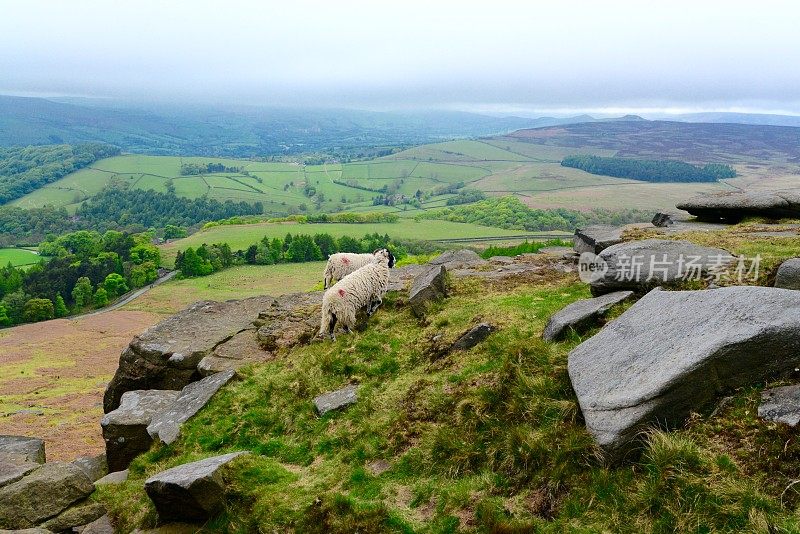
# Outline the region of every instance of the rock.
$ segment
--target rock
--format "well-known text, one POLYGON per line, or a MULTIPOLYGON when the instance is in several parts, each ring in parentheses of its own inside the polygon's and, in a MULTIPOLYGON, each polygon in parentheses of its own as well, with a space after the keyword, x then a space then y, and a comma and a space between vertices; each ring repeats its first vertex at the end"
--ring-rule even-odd
POLYGON ((24 463, 31 462, 41 464, 45 463, 45 443, 41 439, 22 436, 4 435, 0 435, 0 461, 15 463, 24 463))
POLYGON ((552 316, 547 323, 542 336, 545 341, 553 341, 563 338, 569 329, 581 332, 596 324, 597 319, 603 316, 611 307, 633 296, 633 291, 617 291, 595 298, 576 301, 568 305, 552 316))
POLYGON ((90 523, 100 518, 105 515, 106 511, 102 504, 89 501, 79 504, 69 508, 57 516, 44 522, 42 526, 47 529, 55 532, 59 532, 90 523))
POLYGON ((165 410, 155 415, 146 430, 154 440, 159 440, 167 445, 172 443, 178 438, 182 424, 204 407, 215 393, 232 379, 235 373, 232 369, 212 375, 185 387, 175 401, 165 410))
POLYGON ((730 223, 736 223, 749 216, 761 216, 775 219, 800 217, 800 190, 778 190, 776 191, 740 191, 698 195, 678 204, 676 208, 687 211, 701 220, 714 221, 724 221, 730 223))
POLYGON ((108 515, 103 515, 103 516, 88 524, 81 530, 80 534, 114 534, 115 531, 108 515))
POLYGON ((18 480, 40 466, 41 464, 30 462, 17 463, 0 460, 0 488, 18 480))
POLYGON ((764 390, 761 395, 761 403, 758 408, 758 416, 763 419, 776 422, 784 423, 795 428, 800 421, 800 385, 790 385, 764 390))
POLYGON ((135 529, 132 534, 196 534, 198 531, 198 525, 186 523, 168 523, 152 529, 135 529))
POLYGON ((496 330, 495 326, 488 323, 480 323, 463 334, 455 341, 451 347, 451 350, 467 350, 473 347, 487 338, 490 334, 496 330))
POLYGON ((92 457, 84 456, 76 459, 72 463, 83 470, 83 471, 92 483, 108 474, 108 467, 105 453, 92 457))
POLYGON ((13 529, 31 528, 61 513, 73 504, 86 498, 94 489, 92 484, 81 469, 73 464, 57 463, 45 463, 26 476, 17 481, 0 488, 0 528, 13 529))
POLYGON ((783 262, 778 269, 775 282, 775 287, 796 290, 800 290, 800 258, 792 258, 783 262))
POLYGON ((357 402, 357 385, 350 385, 342 389, 320 395, 313 399, 316 411, 321 416, 331 411, 344 408, 357 402))
POLYGON ((202 359, 210 354, 220 345, 242 331, 253 327, 253 320, 276 299, 269 297, 256 297, 242 300, 223 302, 204 301, 196 303, 136 336, 122 354, 117 372, 109 384, 104 397, 104 411, 108 413, 118 407, 123 393, 127 391, 160 389, 179 390, 198 377, 197 366, 202 359))
POLYGON ((655 214, 651 222, 653 226, 662 228, 667 227, 675 223, 674 222, 669 214, 659 212, 655 214))
POLYGON ((443 265, 431 265, 414 279, 409 295, 409 304, 415 316, 419 317, 423 317, 426 313, 429 302, 442 299, 447 296, 446 280, 447 274, 447 268, 443 265))
POLYGON ((460 269, 466 269, 479 267, 487 265, 489 263, 480 257, 476 252, 466 249, 455 251, 447 251, 434 258, 429 261, 429 265, 443 265, 449 271, 460 269))
POLYGON ((552 255, 563 256, 568 254, 571 258, 575 251, 572 248, 564 246, 548 246, 542 248, 538 250, 538 254, 548 254, 552 255))
POLYGON ((146 480, 144 489, 155 505, 161 523, 176 521, 202 522, 208 519, 222 508, 225 487, 220 468, 247 452, 235 452, 178 466, 159 473, 146 480))
POLYGON ((598 254, 603 250, 611 246, 622 242, 621 234, 623 229, 620 227, 616 227, 604 225, 594 225, 581 229, 575 229, 573 247, 574 251, 580 254, 587 252, 598 254))
POLYGON ((387 471, 391 468, 391 464, 387 461, 383 459, 378 459, 367 464, 367 468, 373 476, 378 476, 387 471))
POLYGON ((716 269, 726 269, 735 259, 726 250, 700 246, 687 241, 652 239, 638 241, 626 242, 611 246, 600 253, 598 261, 608 269, 589 280, 593 295, 599 295, 618 290, 632 290, 642 293, 653 287, 693 279, 700 280, 716 269))
POLYGON ((33 527, 35 528, 18 529, 10 530, 0 529, 0 534, 53 534, 52 531, 45 529, 41 527, 33 527))
POLYGON ((508 265, 514 263, 514 259, 508 256, 491 256, 488 261, 493 264, 508 265))
POLYGON ((264 350, 259 343, 255 329, 240 332, 228 341, 216 348, 212 354, 203 358, 198 365, 198 370, 202 376, 208 376, 225 370, 236 370, 243 366, 255 363, 262 363, 272 358, 273 354, 264 350))
POLYGON ((126 470, 112 472, 105 476, 95 482, 95 486, 120 484, 127 481, 129 473, 128 469, 124 469, 126 470))
POLYGON ((181 392, 169 390, 135 390, 125 392, 122 397, 120 406, 115 410, 104 415, 101 421, 101 425, 106 448, 108 467, 111 471, 120 471, 127 468, 133 459, 150 448, 154 440, 146 429, 156 415, 165 411, 176 402, 181 392))
POLYGON ((310 341, 319 331, 321 307, 323 292, 288 294, 273 300, 258 316, 254 325, 258 327, 257 338, 262 348, 271 352, 292 347, 296 345, 310 341))
POLYGON ((737 286, 708 291, 651 291, 619 317, 605 326, 600 332, 574 349, 568 357, 568 372, 589 431, 611 459, 619 459, 630 449, 637 434, 651 424, 672 425, 680 424, 690 412, 704 407, 725 391, 757 382, 782 372, 790 372, 800 365, 800 293, 788 290, 753 286, 737 286))

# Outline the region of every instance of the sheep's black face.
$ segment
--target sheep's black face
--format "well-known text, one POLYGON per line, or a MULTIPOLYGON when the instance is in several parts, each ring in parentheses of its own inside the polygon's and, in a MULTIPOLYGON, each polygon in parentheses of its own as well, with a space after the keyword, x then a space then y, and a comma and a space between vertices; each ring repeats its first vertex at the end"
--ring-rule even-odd
POLYGON ((392 268, 395 264, 396 260, 394 255, 389 251, 387 251, 388 253, 388 264, 389 268, 392 268))

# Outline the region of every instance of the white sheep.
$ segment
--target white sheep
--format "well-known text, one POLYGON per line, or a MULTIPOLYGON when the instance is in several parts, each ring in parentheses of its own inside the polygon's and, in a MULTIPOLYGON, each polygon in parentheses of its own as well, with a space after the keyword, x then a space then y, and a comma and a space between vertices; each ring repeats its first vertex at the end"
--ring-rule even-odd
POLYGON ((368 315, 372 315, 382 302, 382 298, 388 290, 390 261, 393 262, 393 257, 389 251, 382 249, 373 255, 372 262, 349 274, 344 277, 326 291, 323 297, 321 323, 319 335, 335 340, 334 331, 337 323, 341 323, 345 331, 349 333, 356 323, 356 315, 359 310, 366 307, 368 315))
POLYGON ((328 289, 334 280, 340 280, 349 274, 366 265, 374 262, 375 256, 379 253, 387 252, 389 255, 389 268, 393 267, 395 263, 395 258, 387 249, 379 249, 372 253, 361 254, 357 253, 336 253, 329 256, 324 273, 324 289, 328 289))

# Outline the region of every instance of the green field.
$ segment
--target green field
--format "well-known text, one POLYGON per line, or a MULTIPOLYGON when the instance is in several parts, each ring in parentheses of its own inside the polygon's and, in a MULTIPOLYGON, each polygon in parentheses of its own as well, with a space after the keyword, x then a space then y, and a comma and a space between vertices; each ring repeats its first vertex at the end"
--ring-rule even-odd
POLYGON ((32 265, 37 263, 42 259, 39 255, 30 250, 18 248, 0 248, 0 266, 6 266, 9 262, 14 266, 32 265))
POLYGON ((178 250, 183 250, 189 247, 195 247, 205 243, 209 244, 227 242, 233 250, 245 249, 250 245, 256 243, 265 236, 271 237, 284 237, 287 233, 298 234, 307 234, 328 233, 336 237, 346 236, 359 237, 372 233, 387 234, 396 239, 432 240, 454 238, 475 238, 499 236, 523 236, 526 232, 487 227, 471 224, 432 220, 418 221, 401 218, 397 223, 353 224, 336 223, 316 224, 284 223, 267 223, 244 225, 225 225, 213 227, 199 232, 183 239, 171 242, 161 247, 164 264, 171 265, 178 250))

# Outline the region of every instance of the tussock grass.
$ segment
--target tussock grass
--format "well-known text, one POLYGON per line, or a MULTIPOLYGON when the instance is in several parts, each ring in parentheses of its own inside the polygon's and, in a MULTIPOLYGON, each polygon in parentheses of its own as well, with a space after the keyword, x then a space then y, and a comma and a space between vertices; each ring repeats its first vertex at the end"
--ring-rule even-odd
POLYGON ((203 529, 210 532, 436 532, 628 532, 797 531, 796 496, 780 496, 797 471, 799 449, 792 434, 754 419, 758 388, 736 393, 732 401, 713 415, 695 415, 682 430, 649 432, 640 457, 624 467, 604 466, 584 425, 566 371, 567 353, 583 339, 575 333, 564 342, 549 344, 539 338, 549 315, 572 301, 590 296, 587 287, 568 275, 543 280, 491 285, 477 280, 456 280, 448 302, 433 307, 425 322, 416 321, 398 298, 389 298, 364 331, 293 349, 262 366, 244 370, 242 379, 223 390, 184 427, 182 438, 172 446, 155 448, 133 462, 130 479, 119 489, 100 489, 95 496, 106 504, 119 529, 154 525, 155 514, 142 488, 144 478, 163 469, 203 457, 244 449, 254 454, 236 460, 227 471, 226 511, 203 529), (482 319, 500 326, 498 331, 472 350, 445 354, 428 350, 437 335, 445 344, 482 319), (313 396, 358 382, 358 402, 346 410, 317 418, 312 407, 313 396), (374 470, 377 461, 389 462, 386 471, 374 470), (752 446, 764 451, 753 455, 752 446))

